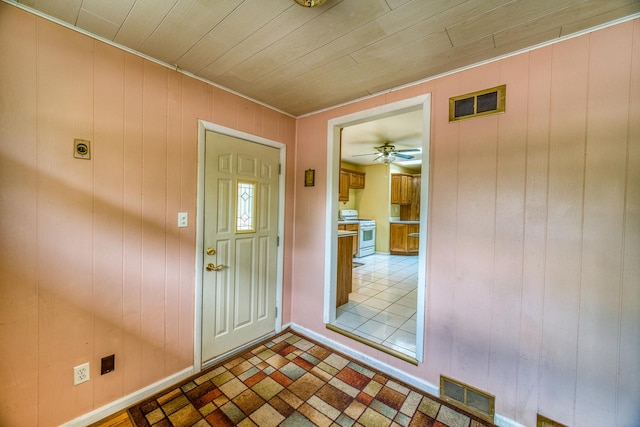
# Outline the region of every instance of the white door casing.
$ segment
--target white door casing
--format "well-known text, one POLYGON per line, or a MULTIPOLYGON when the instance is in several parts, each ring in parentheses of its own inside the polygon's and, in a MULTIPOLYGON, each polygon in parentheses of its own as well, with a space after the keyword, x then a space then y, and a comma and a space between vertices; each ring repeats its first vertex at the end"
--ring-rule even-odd
MULTIPOLYGON (((281 322, 276 312, 281 300, 282 250, 276 245, 282 222, 278 213, 281 209, 280 196, 282 185, 279 174, 279 167, 284 148, 280 144, 253 142, 243 138, 248 136, 234 131, 221 133, 205 130, 202 136, 204 147, 201 151, 201 184, 199 210, 199 251, 198 258, 201 299, 201 311, 196 313, 196 337, 201 337, 196 343, 196 352, 200 343, 200 358, 196 357, 196 366, 203 365, 264 336, 279 330, 281 322), (247 230, 237 229, 237 205, 253 206, 239 197, 248 194, 246 190, 252 190, 255 210, 239 211, 244 217, 247 230), (238 184, 243 188, 238 192, 238 184)), ((204 124, 205 129, 212 127, 204 124)))
MULTIPOLYGON (((419 96, 330 119, 327 124, 327 174, 325 234, 325 274, 323 322, 328 325, 336 320, 336 291, 335 280, 337 272, 337 233, 338 187, 340 160, 341 130, 345 127, 418 109, 422 110, 422 156, 423 166, 429 167, 430 140, 431 128, 431 94, 425 94, 419 96)), ((423 362, 425 317, 427 262, 427 247, 429 187, 429 174, 423 172, 421 190, 419 252, 416 328, 416 350, 415 359, 419 362, 423 362)))

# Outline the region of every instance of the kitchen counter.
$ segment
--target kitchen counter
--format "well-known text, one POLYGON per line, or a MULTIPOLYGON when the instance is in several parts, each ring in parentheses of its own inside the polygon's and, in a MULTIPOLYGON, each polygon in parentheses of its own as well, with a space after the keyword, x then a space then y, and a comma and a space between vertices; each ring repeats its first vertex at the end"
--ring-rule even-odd
POLYGON ((354 220, 340 220, 339 218, 338 223, 338 225, 345 224, 359 224, 359 222, 354 220))
POLYGON ((420 224, 420 221, 416 220, 390 220, 391 225, 392 224, 394 223, 401 224, 420 224))
POLYGON ((356 231, 346 230, 337 230, 338 232, 338 237, 356 236, 357 234, 357 232, 356 231))

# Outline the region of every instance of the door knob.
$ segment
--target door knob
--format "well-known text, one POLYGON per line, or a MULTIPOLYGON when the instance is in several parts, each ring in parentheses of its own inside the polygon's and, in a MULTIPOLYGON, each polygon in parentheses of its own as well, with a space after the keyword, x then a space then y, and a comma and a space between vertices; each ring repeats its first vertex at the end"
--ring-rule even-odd
POLYGON ((216 265, 212 263, 208 263, 206 267, 206 270, 209 271, 218 271, 224 268, 225 266, 221 264, 221 265, 216 266, 216 265))
POLYGON ((208 255, 215 255, 215 249, 209 247, 209 248, 206 249, 207 256, 208 255))

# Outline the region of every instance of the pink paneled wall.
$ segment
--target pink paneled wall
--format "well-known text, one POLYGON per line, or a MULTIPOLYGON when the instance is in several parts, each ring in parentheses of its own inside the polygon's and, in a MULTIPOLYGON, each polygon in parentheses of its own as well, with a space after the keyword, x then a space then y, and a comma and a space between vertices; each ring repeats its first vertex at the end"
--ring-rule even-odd
POLYGON ((0 214, 0 426, 54 426, 80 416, 193 365, 194 338, 195 238, 198 118, 288 144, 286 211, 283 323, 291 321, 290 310, 295 119, 37 17, 4 3, 0 5, 0 214), (92 381, 73 387, 72 367, 90 361, 92 381), (92 160, 73 159, 73 138, 91 140, 92 160), (100 357, 116 354, 116 371, 102 377, 99 372, 100 357), (177 212, 189 212, 190 227, 177 229, 177 212))
POLYGON ((361 102, 298 119, 298 167, 317 169, 317 187, 296 189, 296 226, 293 305, 293 321, 317 333, 350 346, 436 385, 443 373, 496 395, 496 412, 529 427, 535 424, 536 412, 573 426, 637 426, 640 421, 640 21, 638 19, 361 102), (327 330, 322 322, 323 270, 324 219, 326 164, 326 132, 328 119, 426 93, 432 93, 431 176, 424 360, 417 368, 327 330), (502 84, 507 84, 507 110, 504 114, 448 123, 448 98, 502 84))
POLYGON ((54 426, 112 402, 193 364, 193 348, 197 122, 198 118, 281 142, 288 145, 284 249, 283 323, 294 322, 437 385, 441 373, 496 394, 496 412, 526 425, 534 425, 536 411, 571 426, 636 426, 640 417, 640 76, 640 20, 631 21, 513 57, 297 120, 32 15, 0 2, 0 356, 0 426, 54 426), (322 321, 327 123, 328 119, 425 93, 432 93, 431 177, 424 363, 415 367, 326 330, 322 321), (501 115, 448 123, 448 97, 507 83, 507 112, 501 115), (71 367, 88 361, 92 362, 92 381, 74 388, 71 367), (72 157, 73 138, 91 139, 92 160, 77 160, 72 157), (97 371, 101 356, 116 353, 116 371, 103 377, 97 371), (299 171, 316 169, 316 187, 298 185, 299 171), (178 230, 175 217, 179 211, 189 212, 190 227, 178 230))

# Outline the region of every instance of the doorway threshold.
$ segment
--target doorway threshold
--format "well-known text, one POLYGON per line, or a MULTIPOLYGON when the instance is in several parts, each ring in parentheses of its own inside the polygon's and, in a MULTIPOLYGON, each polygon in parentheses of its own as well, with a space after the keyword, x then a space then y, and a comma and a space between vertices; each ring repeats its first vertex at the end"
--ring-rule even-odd
POLYGON ((408 363, 418 366, 418 360, 414 357, 408 355, 375 342, 331 324, 326 324, 326 328, 332 331, 351 339, 364 344, 375 349, 400 359, 408 363))

